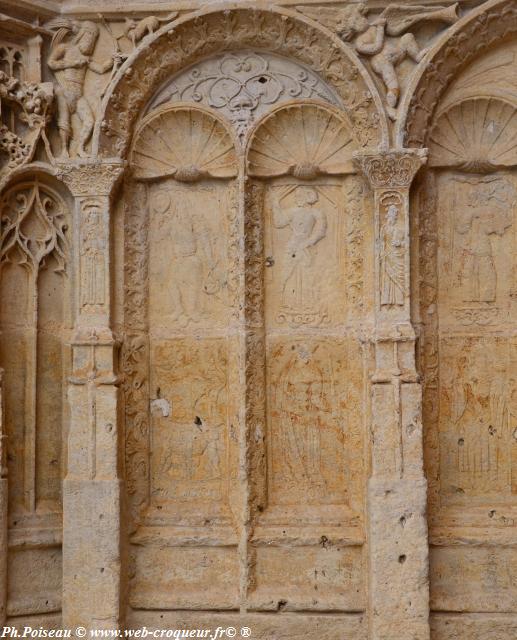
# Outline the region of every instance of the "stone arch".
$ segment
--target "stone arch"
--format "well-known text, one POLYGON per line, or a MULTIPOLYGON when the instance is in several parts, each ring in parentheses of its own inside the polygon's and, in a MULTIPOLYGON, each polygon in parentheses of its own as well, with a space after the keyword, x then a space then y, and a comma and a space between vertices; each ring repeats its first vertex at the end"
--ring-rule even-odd
POLYGON ((517 2, 513 0, 490 0, 473 11, 446 32, 431 49, 421 66, 419 72, 413 77, 403 101, 400 110, 405 116, 398 125, 395 136, 396 145, 400 147, 424 147, 434 112, 446 90, 462 70, 477 56, 517 32, 517 2))
POLYGON ((240 49, 253 49, 272 52, 299 62, 318 74, 336 92, 361 139, 361 147, 386 146, 388 139, 387 122, 378 93, 372 80, 358 58, 338 37, 316 23, 292 11, 270 11, 245 8, 230 10, 202 10, 171 23, 143 42, 121 67, 103 100, 94 135, 93 154, 108 157, 124 157, 137 119, 154 93, 168 78, 197 61, 222 52, 240 49))

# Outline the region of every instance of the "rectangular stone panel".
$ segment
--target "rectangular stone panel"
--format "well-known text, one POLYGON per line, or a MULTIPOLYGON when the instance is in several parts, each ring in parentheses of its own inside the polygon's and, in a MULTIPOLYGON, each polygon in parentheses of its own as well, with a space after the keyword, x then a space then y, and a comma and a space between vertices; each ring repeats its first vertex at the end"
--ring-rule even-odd
POLYGON ((41 549, 19 549, 10 551, 8 563, 8 589, 7 616, 19 616, 55 612, 61 610, 62 588, 62 556, 60 547, 41 549))
POLYGON ((162 544, 154 546, 133 547, 133 564, 135 573, 133 578, 130 599, 131 606, 138 609, 234 609, 239 607, 239 571, 237 555, 235 549, 230 547, 194 547, 166 546, 162 544))
POLYGON ((366 607, 364 588, 364 573, 362 547, 343 547, 331 544, 323 537, 319 545, 309 546, 275 547, 257 547, 255 551, 257 568, 255 575, 256 587, 250 595, 250 606, 251 610, 274 611, 316 611, 320 610, 359 611, 366 607))
POLYGON ((452 547, 431 547, 430 554, 431 580, 431 609, 435 611, 480 612, 517 612, 517 551, 514 547, 490 546, 454 546, 452 547))

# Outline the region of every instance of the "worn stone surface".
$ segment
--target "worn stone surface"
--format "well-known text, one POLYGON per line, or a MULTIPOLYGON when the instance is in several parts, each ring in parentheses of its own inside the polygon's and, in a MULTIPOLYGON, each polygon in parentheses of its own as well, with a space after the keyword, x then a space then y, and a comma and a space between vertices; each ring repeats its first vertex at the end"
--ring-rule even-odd
POLYGON ((402 4, 307 0, 220 2, 103 3, 97 0, 3 1, 0 21, 0 623, 13 627, 116 629, 250 629, 252 639, 509 640, 515 637, 517 555, 513 533, 517 519, 517 261, 516 93, 517 7, 515 0, 469 0, 402 4))

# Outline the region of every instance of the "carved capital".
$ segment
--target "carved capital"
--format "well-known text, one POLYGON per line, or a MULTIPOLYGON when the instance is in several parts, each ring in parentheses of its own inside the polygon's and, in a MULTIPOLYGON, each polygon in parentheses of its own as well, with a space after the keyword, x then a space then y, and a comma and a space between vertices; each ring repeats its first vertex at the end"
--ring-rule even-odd
POLYGON ((427 160, 427 149, 404 149, 400 150, 384 151, 375 153, 359 154, 354 154, 354 162, 358 168, 367 178, 372 188, 377 189, 409 188, 416 173, 427 160))
POLYGON ((86 163, 82 164, 71 163, 58 165, 56 176, 64 182, 75 197, 98 196, 109 196, 114 186, 121 176, 125 167, 122 162, 106 162, 101 164, 86 163))

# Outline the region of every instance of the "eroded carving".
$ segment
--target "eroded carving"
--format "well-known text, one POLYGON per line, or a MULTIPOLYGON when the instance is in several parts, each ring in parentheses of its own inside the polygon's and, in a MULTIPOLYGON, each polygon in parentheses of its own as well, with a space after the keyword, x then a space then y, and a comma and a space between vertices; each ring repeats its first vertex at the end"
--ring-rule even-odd
POLYGON ((302 501, 309 504, 342 503, 346 501, 347 491, 347 452, 344 446, 345 390, 347 376, 336 353, 337 345, 323 342, 315 344, 302 341, 271 344, 268 361, 268 385, 270 402, 268 419, 270 427, 271 492, 270 497, 273 503, 296 504, 302 501))
POLYGON ((357 53, 370 59, 371 68, 383 80, 386 90, 387 111, 391 118, 396 119, 396 109, 400 94, 400 83, 396 69, 407 57, 418 64, 427 53, 427 49, 420 47, 413 34, 406 31, 421 22, 428 21, 452 24, 457 20, 456 6, 431 8, 424 6, 406 6, 391 4, 377 17, 370 21, 367 16, 369 10, 364 3, 357 3, 341 9, 297 7, 299 11, 334 28, 345 42, 351 42, 357 53))

